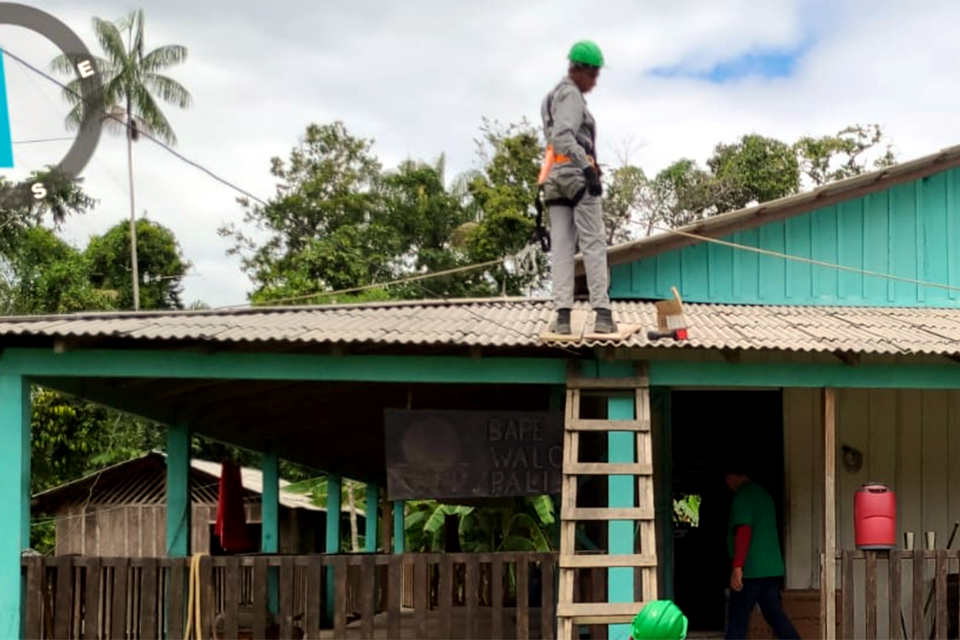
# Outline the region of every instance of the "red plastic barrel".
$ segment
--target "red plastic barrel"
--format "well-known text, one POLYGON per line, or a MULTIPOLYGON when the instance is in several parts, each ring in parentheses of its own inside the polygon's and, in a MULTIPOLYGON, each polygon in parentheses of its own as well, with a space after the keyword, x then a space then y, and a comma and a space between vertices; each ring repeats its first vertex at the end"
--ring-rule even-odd
POLYGON ((883 550, 896 548, 896 502, 895 493, 883 484, 870 483, 864 485, 857 491, 854 501, 854 513, 855 543, 858 549, 865 550, 883 550))

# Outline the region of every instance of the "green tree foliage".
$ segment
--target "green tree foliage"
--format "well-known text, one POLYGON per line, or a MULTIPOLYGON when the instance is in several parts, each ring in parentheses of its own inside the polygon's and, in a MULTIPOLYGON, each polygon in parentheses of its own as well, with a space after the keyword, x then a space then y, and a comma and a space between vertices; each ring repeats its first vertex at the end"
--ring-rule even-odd
MULTIPOLYGON (((791 143, 753 133, 742 136, 733 143, 719 143, 703 168, 691 158, 681 158, 665 168, 653 178, 647 178, 639 168, 628 165, 614 171, 612 181, 608 182, 608 224, 614 223, 615 231, 624 229, 623 215, 629 216, 629 222, 645 227, 647 235, 659 226, 676 227, 758 203, 771 201, 798 193, 806 186, 819 186, 829 182, 857 175, 869 169, 895 164, 895 158, 891 146, 878 125, 852 125, 833 135, 801 138, 791 143)), ((611 240, 623 240, 623 236, 612 235, 611 240)))
POLYGON ((45 227, 38 226, 22 231, 19 235, 18 243, 0 258, 0 306, 4 315, 59 313, 113 309, 113 299, 109 292, 100 291, 92 282, 90 261, 85 255, 58 237, 55 232, 45 227))
MULTIPOLYGON (((94 106, 107 110, 111 117, 104 122, 110 130, 123 133, 131 142, 137 140, 141 130, 170 144, 176 144, 177 139, 172 127, 157 103, 158 98, 182 108, 190 107, 191 97, 188 91, 174 79, 163 73, 169 68, 183 63, 187 57, 187 48, 180 45, 165 45, 146 52, 144 15, 141 9, 130 12, 120 20, 110 21, 97 17, 92 18, 93 29, 104 55, 94 57, 105 87, 101 98, 102 104, 94 106)), ((83 122, 85 105, 80 99, 80 82, 69 56, 60 55, 51 62, 51 69, 74 78, 64 86, 63 96, 73 106, 67 117, 67 125, 75 129, 83 122)))
POLYGON ((886 139, 880 125, 852 125, 844 128, 835 135, 816 137, 804 136, 793 145, 800 159, 801 170, 814 186, 820 186, 826 183, 859 175, 865 171, 890 166, 896 162, 891 143, 886 139), (883 152, 871 161, 867 159, 868 154, 882 148, 883 152))
MULTIPOLYGON (((141 309, 182 309, 183 280, 192 265, 183 255, 175 234, 168 228, 156 222, 138 218, 136 228, 138 249, 137 258, 139 268, 141 309)), ((133 307, 133 295, 131 277, 131 249, 129 224, 120 221, 101 236, 92 237, 85 252, 85 256, 90 265, 90 280, 98 289, 112 292, 118 308, 127 309, 133 307)))
POLYGON ((424 283, 380 288, 375 285, 413 275, 448 270, 479 262, 498 261, 524 247, 530 239, 533 225, 531 214, 536 177, 539 143, 531 129, 504 132, 485 130, 484 169, 460 178, 451 189, 446 186, 443 157, 434 164, 406 161, 386 172, 373 153, 372 141, 352 136, 341 121, 326 125, 310 124, 301 143, 291 151, 288 159, 272 158, 271 173, 278 181, 276 196, 265 205, 241 199, 245 224, 256 228, 265 239, 255 238, 237 225, 225 225, 219 233, 233 242, 228 254, 240 256, 242 268, 255 286, 250 299, 255 303, 274 301, 329 302, 332 298, 322 293, 365 287, 376 288, 339 296, 337 300, 485 296, 505 289, 515 294, 531 277, 505 273, 500 265, 484 270, 456 273, 424 283))

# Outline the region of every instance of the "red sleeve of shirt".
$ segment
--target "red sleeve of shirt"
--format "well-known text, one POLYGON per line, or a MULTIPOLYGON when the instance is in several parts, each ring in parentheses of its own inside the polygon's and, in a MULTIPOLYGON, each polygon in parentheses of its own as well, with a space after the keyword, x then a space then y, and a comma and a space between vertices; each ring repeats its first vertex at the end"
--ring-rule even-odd
POLYGON ((733 568, 742 568, 745 564, 751 540, 752 530, 749 525, 741 525, 736 528, 734 544, 733 568))

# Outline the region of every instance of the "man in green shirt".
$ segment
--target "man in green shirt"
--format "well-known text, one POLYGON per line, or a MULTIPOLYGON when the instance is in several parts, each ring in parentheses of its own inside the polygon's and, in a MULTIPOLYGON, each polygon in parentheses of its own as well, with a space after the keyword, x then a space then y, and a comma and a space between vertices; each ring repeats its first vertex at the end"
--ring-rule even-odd
POLYGON ((773 499, 767 491, 750 479, 742 465, 730 464, 725 475, 726 484, 734 493, 729 519, 728 536, 728 549, 732 562, 728 616, 726 639, 745 640, 751 613, 756 604, 778 639, 799 639, 799 635, 783 610, 780 589, 780 583, 784 574, 784 565, 781 553, 773 499))

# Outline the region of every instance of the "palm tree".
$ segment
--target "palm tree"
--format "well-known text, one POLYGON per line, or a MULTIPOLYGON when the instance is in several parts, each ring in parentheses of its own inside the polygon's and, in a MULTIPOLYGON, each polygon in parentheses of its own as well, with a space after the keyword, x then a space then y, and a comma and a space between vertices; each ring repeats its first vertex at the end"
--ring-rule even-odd
MULTIPOLYGON (((106 57, 97 57, 96 61, 103 83, 104 126, 107 131, 125 134, 127 139, 128 173, 130 201, 131 252, 134 310, 139 310, 139 277, 137 259, 136 221, 133 170, 133 143, 138 140, 142 132, 173 146, 177 141, 173 128, 157 104, 157 98, 185 109, 191 105, 191 95, 180 83, 162 73, 166 68, 183 63, 187 56, 187 49, 180 45, 164 45, 144 54, 144 19, 142 10, 134 10, 116 23, 93 17, 94 32, 106 57)), ((67 117, 67 127, 78 128, 83 119, 79 77, 74 79, 64 89, 64 96, 74 106, 67 117)), ((76 75, 70 57, 61 54, 50 65, 54 71, 71 75, 76 75)))

